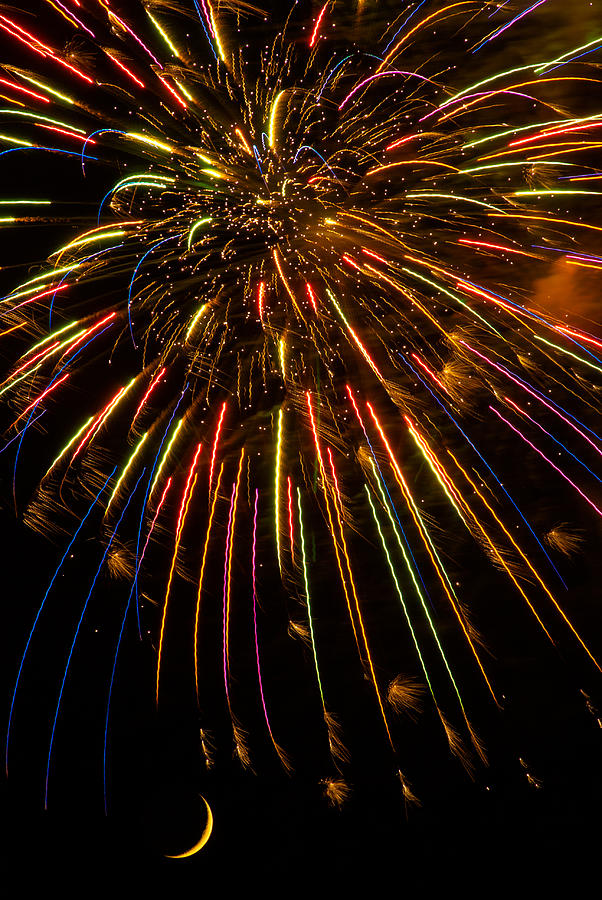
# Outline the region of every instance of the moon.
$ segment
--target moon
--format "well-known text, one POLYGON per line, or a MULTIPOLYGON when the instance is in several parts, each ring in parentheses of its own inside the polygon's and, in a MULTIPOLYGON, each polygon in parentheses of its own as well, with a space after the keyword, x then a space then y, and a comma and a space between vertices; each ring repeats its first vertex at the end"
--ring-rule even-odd
POLYGON ((200 795, 205 805, 207 817, 205 827, 198 841, 188 850, 182 853, 175 855, 171 855, 165 854, 166 858, 173 859, 181 859, 191 857, 200 851, 207 843, 211 835, 213 827, 213 815, 210 806, 204 797, 200 795))

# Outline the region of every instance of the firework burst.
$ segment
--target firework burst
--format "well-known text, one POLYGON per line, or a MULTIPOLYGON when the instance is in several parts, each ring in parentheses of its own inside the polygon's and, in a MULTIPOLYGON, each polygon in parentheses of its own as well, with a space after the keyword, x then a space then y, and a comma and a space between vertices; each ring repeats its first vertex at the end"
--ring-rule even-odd
MULTIPOLYGON (((57 694, 48 750, 46 794, 63 692, 103 569, 124 583, 107 682, 104 776, 117 667, 125 633, 137 633, 155 648, 155 701, 161 706, 175 645, 183 658, 205 735, 219 729, 245 768, 271 758, 289 773, 304 755, 278 714, 275 683, 298 667, 311 699, 303 713, 322 743, 325 793, 338 806, 347 796, 348 748, 338 707, 343 661, 346 691, 374 705, 374 742, 384 741, 406 797, 413 799, 401 739, 428 708, 450 750, 471 771, 487 759, 475 722, 480 709, 502 710, 503 696, 471 589, 467 553, 491 561, 492 617, 531 617, 540 636, 599 672, 599 653, 570 614, 560 561, 602 512, 599 470, 602 441, 594 429, 602 371, 602 340, 586 321, 559 317, 535 288, 560 264, 569 278, 594 277, 602 265, 596 211, 601 114, 591 103, 599 84, 593 60, 602 37, 523 61, 510 52, 513 36, 543 21, 554 1, 509 6, 483 2, 344 3, 294 4, 281 23, 246 3, 198 0, 47 2, 35 19, 23 12, 1 11, 0 28, 11 49, 0 79, 4 101, 0 164, 17 154, 24 168, 60 164, 93 188, 111 180, 91 211, 61 217, 67 240, 2 299, 3 333, 15 360, 2 382, 13 504, 31 527, 55 531, 66 550, 34 621, 32 633, 45 622, 61 567, 85 528, 102 535, 96 572, 75 618, 57 694), (553 486, 563 513, 539 503, 528 482, 553 486), (287 658, 275 637, 288 630, 304 650, 287 658)), ((7 229, 59 221, 37 207, 61 203, 61 184, 48 183, 45 197, 3 200, 7 229)), ((29 650, 28 640, 13 693, 11 723, 29 650)))

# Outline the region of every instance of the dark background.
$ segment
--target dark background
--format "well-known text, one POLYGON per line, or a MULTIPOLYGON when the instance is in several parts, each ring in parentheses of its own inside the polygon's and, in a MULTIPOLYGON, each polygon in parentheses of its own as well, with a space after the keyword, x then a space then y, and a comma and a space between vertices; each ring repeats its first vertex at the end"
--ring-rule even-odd
MULTIPOLYGON (((307 736, 310 761, 292 778, 277 774, 274 764, 262 766, 257 775, 245 772, 223 751, 211 773, 204 770, 198 749, 198 723, 189 706, 173 695, 157 715, 153 702, 154 652, 129 634, 121 659, 112 730, 109 815, 104 815, 101 778, 103 693, 107 686, 107 659, 114 633, 104 634, 103 603, 110 603, 112 584, 101 582, 81 657, 72 671, 57 733, 48 811, 43 810, 45 756, 56 696, 57 656, 64 652, 83 585, 87 588, 96 544, 88 535, 78 551, 32 645, 31 667, 24 674, 15 715, 10 778, 2 781, 3 863, 6 874, 19 878, 23 888, 43 877, 49 885, 71 882, 86 891, 96 882, 128 874, 142 884, 204 888, 217 883, 225 890, 275 884, 276 888, 308 880, 312 885, 368 875, 378 883, 386 874, 395 877, 396 889, 438 883, 474 890, 484 883, 517 886, 569 874, 576 888, 598 867, 602 789, 600 769, 601 732, 594 707, 588 709, 583 690, 596 702, 601 679, 571 658, 548 651, 525 618, 491 619, 501 646, 499 671, 508 703, 499 721, 485 722, 490 763, 471 780, 458 763, 447 758, 432 722, 408 732, 411 778, 423 805, 406 809, 392 765, 365 718, 354 733, 353 710, 357 673, 351 672, 346 719, 355 753, 350 775, 354 794, 341 811, 329 807, 322 796, 311 734, 307 736), (201 792, 216 816, 212 838, 201 854, 189 860, 169 861, 163 855, 192 845, 202 826, 201 792)), ((41 598, 62 550, 24 528, 6 504, 0 515, 3 580, 2 595, 2 709, 7 711, 22 649, 41 598)), ((2 196, 15 196, 15 184, 28 186, 23 196, 47 196, 49 181, 61 184, 61 197, 86 205, 104 194, 106 172, 90 177, 85 184, 74 178, 72 164, 56 159, 39 168, 15 153, 0 159, 2 196)), ((580 610, 593 646, 601 646, 599 531, 586 533, 581 555, 565 569, 572 605, 580 610)), ((54 227, 31 227, 3 233, 1 287, 9 290, 17 280, 13 265, 44 256, 72 233, 57 221, 54 227)), ((471 558, 472 577, 468 590, 487 624, 484 596, 496 607, 506 601, 500 578, 471 558)), ((567 46, 581 37, 572 13, 563 24, 556 5, 554 28, 567 31, 567 46)), ((528 55, 538 36, 527 29, 520 51, 528 55)), ((310 687, 299 701, 302 709, 315 699, 310 687)), ((287 723, 288 732, 303 731, 303 724, 287 723)), ((10 350, 4 349, 3 364, 10 364, 10 350)), ((589 14, 600 19, 598 3, 589 14)), ((10 493, 10 474, 2 486, 10 493)))

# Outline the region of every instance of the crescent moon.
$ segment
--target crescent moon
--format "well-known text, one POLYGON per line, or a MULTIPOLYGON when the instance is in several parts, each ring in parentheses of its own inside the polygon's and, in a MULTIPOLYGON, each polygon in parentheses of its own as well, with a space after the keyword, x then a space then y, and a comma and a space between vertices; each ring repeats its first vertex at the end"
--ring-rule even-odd
POLYGON ((201 836, 195 845, 194 845, 188 850, 180 854, 174 855, 170 855, 166 854, 166 858, 173 859, 181 859, 191 857, 200 851, 206 844, 210 838, 213 827, 213 816, 212 811, 208 803, 204 797, 200 795, 206 807, 207 817, 205 827, 201 836))

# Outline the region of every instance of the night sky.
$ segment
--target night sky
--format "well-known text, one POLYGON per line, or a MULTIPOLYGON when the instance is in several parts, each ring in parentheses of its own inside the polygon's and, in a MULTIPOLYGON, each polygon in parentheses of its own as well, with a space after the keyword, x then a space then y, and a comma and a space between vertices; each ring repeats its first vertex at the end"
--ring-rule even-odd
MULTIPOLYGON (((101 573, 74 656, 58 720, 47 805, 44 811, 46 759, 57 694, 74 627, 103 547, 99 522, 92 519, 61 571, 34 636, 20 685, 12 726, 9 779, 2 777, 2 874, 20 880, 20 892, 39 880, 49 886, 73 883, 84 896, 97 879, 117 891, 123 874, 141 886, 169 890, 250 888, 285 891, 306 880, 311 888, 369 877, 377 893, 391 875, 395 891, 432 885, 482 892, 501 882, 520 896, 521 887, 569 874, 577 897, 587 874, 597 872, 602 795, 601 750, 602 677, 569 639, 559 637, 556 649, 543 639, 536 623, 483 553, 441 519, 443 551, 487 640, 487 660, 503 700, 503 712, 496 713, 461 658, 456 671, 486 747, 488 765, 476 764, 472 775, 448 752, 439 723, 426 702, 418 721, 402 716, 394 727, 399 756, 420 804, 406 805, 368 680, 355 657, 342 599, 335 597, 336 572, 332 559, 313 558, 314 605, 323 607, 321 638, 330 648, 324 667, 352 757, 344 772, 352 793, 341 809, 328 805, 320 780, 333 772, 327 758, 309 640, 290 635, 291 608, 282 601, 276 561, 264 570, 261 628, 267 659, 283 660, 282 676, 269 681, 271 711, 296 772, 285 775, 267 739, 257 693, 254 650, 246 644, 250 618, 233 626, 232 643, 237 649, 234 684, 253 752, 253 771, 245 771, 232 752, 230 724, 219 689, 210 692, 203 711, 215 744, 215 765, 209 769, 203 761, 189 659, 190 619, 184 611, 192 578, 184 564, 178 573, 162 701, 155 705, 157 612, 150 608, 141 642, 132 621, 126 629, 116 677, 109 736, 107 814, 104 809, 102 765, 106 699, 116 636, 130 585, 101 573), (184 861, 165 858, 192 846, 203 830, 204 812, 200 794, 211 806, 215 823, 210 841, 198 855, 184 861)), ((0 524, 3 578, 1 731, 3 746, 16 675, 32 621, 82 511, 74 506, 70 529, 51 517, 43 535, 26 526, 22 513, 45 464, 75 430, 71 405, 58 409, 52 426, 25 439, 17 473, 17 516, 12 496, 15 443, 0 458, 0 524)), ((82 231, 119 174, 118 166, 92 167, 84 180, 74 160, 54 154, 1 153, 9 144, 0 147, 0 197, 56 197, 51 223, 20 222, 2 230, 0 285, 3 297, 28 276, 31 267, 82 231)), ((510 440, 494 436, 502 481, 519 485, 521 501, 539 521, 571 522, 581 541, 572 558, 555 557, 567 584, 566 607, 599 657, 602 649, 600 520, 586 515, 565 485, 534 467, 510 440)), ((413 650, 396 612, 386 603, 392 592, 388 570, 373 561, 381 549, 358 533, 353 544, 360 588, 371 601, 366 626, 379 640, 378 674, 384 681, 403 668, 398 657, 413 650)), ((550 57, 602 34, 602 7, 599 0, 572 6, 549 0, 551 6, 500 45, 517 65, 539 52, 543 28, 550 57)), ((528 275, 527 291, 547 313, 563 316, 568 307, 594 334, 600 334, 600 272, 568 272, 565 265, 545 262, 528 275)), ((52 26, 54 12, 43 2, 1 9, 58 46, 65 46, 64 28, 52 26)), ((147 587, 149 608, 159 596, 170 562, 169 531, 165 527, 147 587)), ((2 32, 0 54, 12 79, 10 66, 38 64, 2 32)), ((13 335, 2 340, 2 372, 11 372, 24 347, 13 335)), ((438 51, 448 66, 455 45, 438 46, 436 35, 418 49, 425 58, 438 51)), ((94 396, 98 383, 94 371, 86 373, 71 403, 94 396)), ((221 621, 217 605, 208 609, 205 628, 219 646, 221 621)), ((569 107, 578 89, 572 84, 549 96, 569 107)), ((254 18, 251 38, 265 43, 269 24, 254 18)), ((213 560, 207 579, 215 594, 224 570, 213 560)), ((451 618, 441 617, 442 634, 455 646, 451 618)), ((205 665, 208 682, 219 669, 218 651, 205 665)), ((305 3, 308 23, 314 23, 323 5, 305 3)), ((206 38, 200 35, 199 61, 210 64, 206 38)), ((18 133, 2 109, 1 134, 18 133)), ((6 436, 14 415, 5 404, 1 419, 6 436)), ((235 577, 246 577, 249 561, 235 561, 235 577)), ((109 290, 123 291, 123 274, 117 273, 109 290)), ((599 429, 599 413, 592 406, 588 425, 599 429)), ((392 19, 404 4, 383 3, 392 19)), ((328 4, 334 22, 345 3, 328 4)), ((529 4, 513 3, 510 19, 529 4)), ((184 480, 188 456, 176 473, 184 480)), ((111 3, 125 15, 128 3, 111 3)), ((318 534, 315 512, 307 519, 318 534)), ((74 48, 85 63, 84 46, 74 48)), ((260 537, 266 544, 270 523, 260 537)), ((493 437, 482 424, 483 439, 493 437)))

